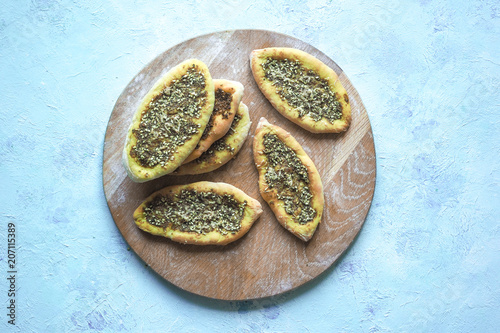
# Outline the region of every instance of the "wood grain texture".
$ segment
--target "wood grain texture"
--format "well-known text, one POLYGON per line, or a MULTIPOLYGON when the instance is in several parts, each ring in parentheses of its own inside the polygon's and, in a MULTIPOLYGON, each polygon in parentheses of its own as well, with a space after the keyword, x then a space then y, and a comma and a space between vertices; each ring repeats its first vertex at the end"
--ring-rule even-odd
POLYGON ((272 296, 295 288, 311 280, 330 267, 349 246, 362 227, 372 200, 375 184, 375 152, 372 132, 367 113, 358 94, 347 77, 333 61, 317 49, 295 38, 274 32, 259 30, 234 30, 209 34, 185 41, 164 52, 145 67, 127 86, 119 97, 111 114, 104 142, 103 175, 104 190, 110 211, 118 228, 133 250, 160 275, 175 285, 190 292, 212 298, 228 300, 243 300, 272 296), (167 176, 142 184, 132 182, 127 176, 121 161, 121 155, 130 120, 141 100, 156 80, 172 67, 184 60, 195 57, 206 63, 213 77, 239 81, 245 86, 242 102, 248 105, 252 123, 249 136, 236 158, 212 173, 190 176, 167 176), (189 183, 202 180, 224 182, 234 185, 261 202, 264 212, 246 236, 234 243, 221 247, 177 244, 167 239, 145 233, 137 228, 132 217, 133 212, 147 196, 153 192, 169 185, 189 183), (315 56, 335 70, 349 95, 353 120, 348 132, 338 134, 312 134, 289 121, 278 113, 263 96, 254 81, 249 64, 249 55, 252 50, 272 46, 299 48, 315 56), (294 136, 314 162, 322 178, 325 194, 325 206, 323 219, 312 239, 306 244, 280 226, 270 209, 260 196, 258 186, 258 175, 252 158, 252 140, 258 120, 263 115, 271 123, 281 126, 294 136))

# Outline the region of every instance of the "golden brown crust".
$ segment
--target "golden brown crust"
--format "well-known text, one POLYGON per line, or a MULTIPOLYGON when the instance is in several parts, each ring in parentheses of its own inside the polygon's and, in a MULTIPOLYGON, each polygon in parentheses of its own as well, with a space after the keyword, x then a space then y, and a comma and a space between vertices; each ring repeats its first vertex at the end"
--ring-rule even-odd
POLYGON ((244 103, 240 103, 235 119, 239 119, 237 124, 223 137, 217 141, 205 152, 197 159, 189 163, 181 165, 177 170, 171 174, 175 175, 200 174, 210 172, 222 166, 234 158, 241 148, 248 135, 251 123, 249 116, 248 108, 244 103), (212 149, 213 147, 219 145, 226 147, 225 149, 221 150, 212 149))
POLYGON ((151 234, 165 237, 179 243, 201 245, 225 245, 237 240, 247 233, 262 212, 262 208, 259 202, 249 196, 241 190, 232 185, 225 183, 216 183, 204 181, 194 183, 185 185, 176 185, 167 187, 152 194, 135 210, 133 217, 137 226, 142 230, 151 234), (168 227, 161 227, 155 226, 147 222, 144 213, 144 209, 148 203, 152 201, 156 196, 161 195, 171 196, 180 192, 185 189, 188 190, 195 190, 199 192, 213 192, 222 195, 226 194, 233 195, 235 200, 239 202, 246 202, 243 218, 241 222, 241 227, 238 232, 234 234, 230 233, 224 235, 216 231, 212 231, 205 234, 201 234, 194 232, 188 232, 182 231, 168 227))
POLYGON ((190 155, 184 160, 183 164, 189 163, 197 158, 210 147, 210 145, 225 135, 229 129, 240 104, 243 95, 244 89, 243 85, 240 82, 221 79, 213 79, 214 86, 214 90, 220 89, 225 92, 231 94, 231 102, 229 111, 216 114, 214 111, 208 124, 212 123, 212 126, 208 132, 209 133, 204 134, 202 138, 198 143, 196 147, 190 155))
POLYGON ((129 177, 136 182, 145 182, 162 176, 175 170, 195 148, 210 118, 214 104, 214 91, 212 79, 207 66, 201 61, 194 59, 190 59, 181 63, 169 71, 157 81, 143 99, 133 117, 127 136, 122 156, 123 163, 129 177), (204 76, 205 80, 205 84, 206 97, 202 106, 199 118, 194 118, 193 122, 199 126, 199 131, 176 150, 169 161, 163 167, 159 164, 153 167, 145 167, 140 164, 137 159, 131 156, 131 149, 137 144, 137 139, 133 131, 139 128, 143 113, 149 109, 150 102, 156 98, 165 88, 171 84, 173 80, 178 80, 194 64, 204 76))
POLYGON ((262 198, 267 202, 281 225, 303 241, 308 241, 313 235, 321 219, 324 206, 324 199, 323 188, 320 176, 314 164, 296 140, 285 130, 275 125, 270 124, 265 118, 261 118, 257 127, 253 143, 253 151, 254 159, 259 175, 259 187, 262 198), (302 163, 307 169, 309 180, 309 188, 312 195, 310 206, 318 213, 314 219, 306 224, 301 224, 295 221, 292 216, 286 212, 282 201, 277 198, 277 190, 269 188, 265 178, 268 163, 266 155, 264 153, 264 135, 268 133, 274 134, 287 146, 294 151, 302 163))
POLYGON ((347 93, 334 70, 330 68, 318 59, 303 51, 291 48, 267 48, 252 51, 250 56, 252 73, 257 84, 261 91, 277 111, 291 121, 311 132, 316 133, 336 133, 346 131, 350 125, 351 119, 351 109, 347 93), (342 118, 331 122, 325 118, 316 121, 307 114, 299 118, 299 112, 280 97, 272 83, 266 79, 262 65, 268 58, 279 59, 288 59, 294 61, 298 60, 304 68, 315 71, 322 78, 328 81, 330 89, 335 93, 342 108, 342 118))

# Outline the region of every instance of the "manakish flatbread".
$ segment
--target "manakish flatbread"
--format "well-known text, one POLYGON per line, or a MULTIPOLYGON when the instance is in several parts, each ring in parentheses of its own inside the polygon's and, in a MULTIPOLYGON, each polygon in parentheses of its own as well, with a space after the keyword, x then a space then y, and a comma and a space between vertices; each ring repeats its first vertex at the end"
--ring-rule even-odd
POLYGON ((336 133, 348 130, 351 120, 351 110, 347 93, 334 70, 330 68, 318 59, 303 51, 291 48, 266 48, 252 51, 251 56, 251 67, 255 81, 262 92, 277 111, 290 120, 307 130, 314 133, 336 133))
POLYGON ((239 82, 221 79, 213 79, 215 95, 214 109, 210 119, 203 133, 201 138, 193 152, 184 160, 183 165, 196 159, 216 141, 224 136, 230 128, 242 98, 244 90, 243 85, 239 82))
POLYGON ((167 187, 150 195, 134 212, 133 217, 137 226, 144 231, 156 235, 165 237, 180 243, 202 245, 225 245, 238 239, 247 233, 255 221, 263 213, 260 203, 239 189, 229 184, 203 181, 185 185, 176 185, 167 187))
POLYGON ((259 175, 259 187, 262 197, 269 205, 281 225, 303 241, 308 241, 313 235, 321 219, 324 206, 324 199, 323 188, 320 176, 314 164, 296 140, 286 131, 280 127, 270 124, 265 118, 261 118, 257 127, 253 144, 254 159, 259 175))
POLYGON ((214 88, 211 76, 207 67, 202 61, 191 59, 185 61, 173 68, 155 83, 151 90, 146 94, 134 115, 129 129, 123 152, 123 162, 129 176, 134 182, 145 182, 159 177, 174 171, 186 158, 193 150, 200 139, 213 111, 214 103, 214 88))
POLYGON ((222 166, 232 159, 239 151, 248 135, 251 123, 249 116, 248 108, 244 103, 240 103, 240 105, 229 130, 226 135, 215 142, 202 155, 192 162, 182 165, 175 171, 171 174, 177 175, 198 174, 210 172, 222 166))

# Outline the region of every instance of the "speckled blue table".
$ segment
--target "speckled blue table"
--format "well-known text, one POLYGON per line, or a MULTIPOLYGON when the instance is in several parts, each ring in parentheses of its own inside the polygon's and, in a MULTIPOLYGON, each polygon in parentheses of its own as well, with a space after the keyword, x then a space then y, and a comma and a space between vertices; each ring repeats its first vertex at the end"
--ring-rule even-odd
POLYGON ((155 3, 147 1, 35 1, 4 1, 0 10, 0 168, 2 176, 0 198, 0 305, 0 331, 18 332, 121 331, 142 332, 498 332, 500 325, 500 186, 500 4, 496 1, 305 1, 295 5, 282 1, 196 1, 155 3), (362 98, 371 120, 377 153, 377 184, 371 210, 357 239, 339 261, 318 278, 293 291, 270 298, 238 302, 215 301, 182 291, 161 278, 130 250, 117 229, 107 207, 102 187, 102 148, 107 122, 116 99, 132 77, 159 53, 188 38, 215 31, 245 28, 268 29, 295 36, 323 51, 343 68, 362 98), (8 243, 15 236, 15 265, 10 268, 8 243), (13 300, 15 325, 9 323, 13 300))

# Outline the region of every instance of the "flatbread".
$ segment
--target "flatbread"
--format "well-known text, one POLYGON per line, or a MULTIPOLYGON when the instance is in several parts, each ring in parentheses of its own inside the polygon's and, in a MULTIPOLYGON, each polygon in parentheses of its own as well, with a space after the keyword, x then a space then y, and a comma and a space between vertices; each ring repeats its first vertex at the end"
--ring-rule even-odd
POLYGON ((190 184, 169 186, 152 194, 135 210, 133 217, 136 224, 140 229, 151 234, 165 237, 180 243, 202 245, 225 245, 235 241, 245 235, 262 212, 261 204, 239 189, 229 184, 204 181, 190 184))
POLYGON ((291 121, 313 133, 336 133, 346 131, 351 123, 351 111, 348 94, 340 82, 335 71, 313 56, 303 51, 291 48, 266 48, 252 51, 251 56, 251 67, 254 78, 260 90, 278 112, 291 121))
POLYGON ((189 163, 181 165, 177 170, 171 174, 175 175, 200 174, 210 172, 220 167, 228 162, 235 157, 243 145, 248 135, 251 123, 248 108, 244 103, 240 103, 239 107, 232 124, 226 135, 215 142, 199 157, 195 160, 189 163))
POLYGON ((172 172, 184 161, 194 149, 199 141, 208 122, 214 106, 214 88, 211 76, 207 67, 202 61, 191 59, 185 61, 173 68, 155 83, 143 99, 133 117, 127 136, 123 152, 123 163, 130 178, 136 182, 143 182, 151 180, 172 172))
POLYGON ((221 79, 214 79, 213 82, 214 83, 215 97, 214 109, 208 124, 204 131, 202 136, 196 147, 190 155, 184 160, 183 165, 196 159, 216 141, 224 136, 230 128, 242 98, 244 90, 243 85, 239 82, 221 79))
POLYGON ((261 118, 257 127, 253 143, 254 160, 259 174, 259 188, 262 197, 269 205, 280 224, 297 237, 304 241, 310 240, 321 220, 324 206, 324 199, 323 188, 320 176, 314 164, 296 140, 286 131, 280 127, 269 123, 265 118, 261 118))

